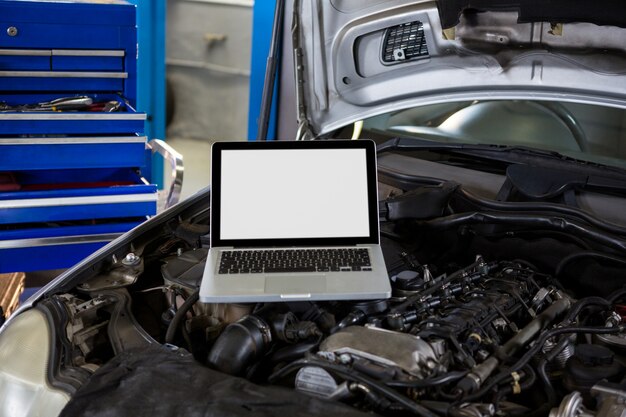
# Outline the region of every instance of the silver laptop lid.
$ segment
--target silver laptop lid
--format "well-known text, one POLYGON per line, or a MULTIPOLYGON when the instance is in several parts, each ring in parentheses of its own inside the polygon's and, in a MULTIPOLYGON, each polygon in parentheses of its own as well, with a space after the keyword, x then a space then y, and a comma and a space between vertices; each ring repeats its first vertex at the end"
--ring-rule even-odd
POLYGON ((212 247, 230 246, 237 247, 299 246, 325 246, 379 243, 376 160, 375 142, 368 140, 347 141, 341 140, 321 140, 317 141, 217 142, 212 147, 211 186, 211 243, 212 247))

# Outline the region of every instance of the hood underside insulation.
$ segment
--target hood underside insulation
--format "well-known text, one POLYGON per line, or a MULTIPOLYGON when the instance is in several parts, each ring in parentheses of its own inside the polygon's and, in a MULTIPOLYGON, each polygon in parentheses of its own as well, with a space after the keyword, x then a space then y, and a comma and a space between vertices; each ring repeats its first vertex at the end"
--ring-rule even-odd
POLYGON ((191 354, 181 350, 173 352, 164 347, 154 346, 145 349, 123 352, 98 370, 70 401, 61 413, 61 417, 78 416, 101 417, 136 417, 183 416, 191 417, 232 416, 331 416, 362 417, 369 415, 339 403, 313 398, 286 388, 258 386, 241 378, 232 377, 205 367, 197 363, 191 354))

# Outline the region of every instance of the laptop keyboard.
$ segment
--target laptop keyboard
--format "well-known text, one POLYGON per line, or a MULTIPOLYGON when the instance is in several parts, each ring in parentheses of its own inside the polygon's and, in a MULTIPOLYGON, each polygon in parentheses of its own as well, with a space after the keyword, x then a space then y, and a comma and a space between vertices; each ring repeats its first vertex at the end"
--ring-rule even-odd
POLYGON ((342 248, 340 249, 299 249, 222 251, 220 260, 219 269, 219 274, 256 273, 293 272, 372 271, 368 249, 359 248, 342 248))

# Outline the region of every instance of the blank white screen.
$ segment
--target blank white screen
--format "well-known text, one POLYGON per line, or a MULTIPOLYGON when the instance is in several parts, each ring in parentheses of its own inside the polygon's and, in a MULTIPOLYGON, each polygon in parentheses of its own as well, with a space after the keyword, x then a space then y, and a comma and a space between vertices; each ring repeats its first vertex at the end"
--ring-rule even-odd
POLYGON ((265 149, 261 150, 222 150, 220 239, 278 239, 301 238, 354 237, 369 237, 366 155, 365 149, 265 149))

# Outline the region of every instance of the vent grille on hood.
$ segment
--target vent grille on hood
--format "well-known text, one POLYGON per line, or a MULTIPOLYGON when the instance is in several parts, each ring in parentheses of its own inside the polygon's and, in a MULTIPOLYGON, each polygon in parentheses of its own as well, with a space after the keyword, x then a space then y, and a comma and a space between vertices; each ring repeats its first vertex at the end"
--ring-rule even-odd
POLYGON ((385 33, 382 54, 382 59, 384 63, 391 64, 428 56, 428 49, 426 44, 422 22, 418 21, 415 21, 388 28, 385 33))

